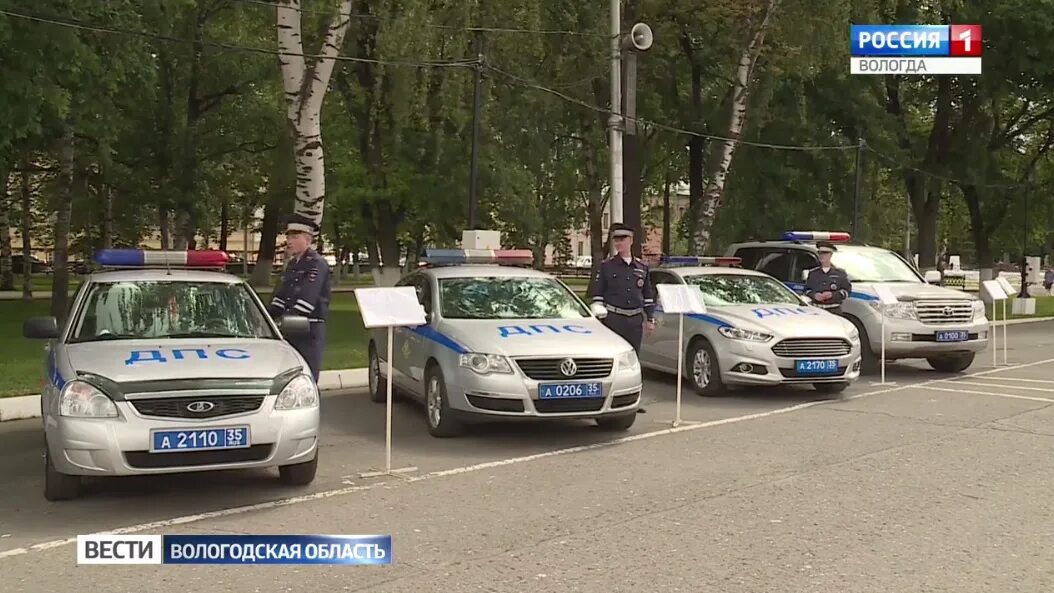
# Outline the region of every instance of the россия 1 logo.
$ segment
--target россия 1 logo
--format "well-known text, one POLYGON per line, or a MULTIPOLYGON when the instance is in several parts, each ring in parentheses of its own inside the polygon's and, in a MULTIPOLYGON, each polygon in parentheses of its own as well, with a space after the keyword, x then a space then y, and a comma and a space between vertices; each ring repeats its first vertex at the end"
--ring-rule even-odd
POLYGON ((851 25, 850 37, 851 47, 851 74, 981 74, 983 43, 981 25, 851 25))

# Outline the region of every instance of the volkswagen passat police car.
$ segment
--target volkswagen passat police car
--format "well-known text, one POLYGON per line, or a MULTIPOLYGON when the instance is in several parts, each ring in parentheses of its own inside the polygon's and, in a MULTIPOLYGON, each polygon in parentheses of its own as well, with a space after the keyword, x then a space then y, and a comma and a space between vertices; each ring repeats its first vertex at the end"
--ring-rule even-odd
MULTIPOLYGON (((529 250, 427 250, 424 267, 401 279, 398 286, 414 286, 427 315, 427 325, 394 330, 392 386, 425 404, 428 429, 434 437, 456 436, 468 421, 567 418, 593 419, 603 429, 626 430, 634 423, 642 387, 641 369, 631 345, 604 326, 574 292, 552 275, 528 267, 534 258, 529 250)), ((387 330, 373 330, 369 344, 369 382, 374 401, 386 401, 387 330)))
MULTIPOLYGON (((729 385, 811 384, 816 390, 827 393, 839 393, 860 376, 860 346, 858 332, 850 322, 834 314, 810 305, 779 281, 763 273, 723 266, 739 265, 739 258, 702 258, 686 256, 664 258, 662 265, 650 271, 653 285, 670 284, 699 286, 708 313, 684 315, 685 372, 688 380, 701 396, 721 395, 729 385)), ((678 366, 678 315, 664 315, 660 301, 656 314, 656 330, 643 341, 640 360, 643 367, 676 374, 678 366)))
POLYGON ((105 250, 98 253, 95 261, 108 269, 88 275, 74 297, 68 318, 61 326, 54 317, 30 319, 23 324, 25 337, 48 340, 46 355, 47 383, 42 392, 41 408, 45 437, 45 496, 52 500, 76 497, 83 476, 135 475, 278 466, 281 480, 291 484, 311 483, 316 473, 319 429, 319 393, 306 362, 282 336, 309 332, 307 318, 286 318, 276 325, 255 292, 239 278, 225 273, 192 268, 223 268, 227 254, 213 251, 164 252, 133 250, 105 250))
POLYGON ((975 296, 953 289, 931 285, 940 281, 940 274, 934 270, 925 276, 898 254, 885 248, 850 243, 850 233, 823 231, 789 231, 778 241, 765 241, 734 244, 729 248, 728 255, 743 259, 743 267, 762 271, 780 280, 797 292, 804 292, 808 271, 818 266, 815 241, 826 240, 838 244, 831 263, 846 271, 852 284, 851 296, 842 304, 842 313, 854 323, 862 337, 862 355, 864 372, 878 371, 883 337, 883 313, 885 317, 885 350, 887 360, 923 358, 938 372, 960 372, 970 367, 977 352, 987 349, 989 324, 983 302, 975 296), (883 307, 875 291, 879 285, 887 288, 900 302, 883 307))

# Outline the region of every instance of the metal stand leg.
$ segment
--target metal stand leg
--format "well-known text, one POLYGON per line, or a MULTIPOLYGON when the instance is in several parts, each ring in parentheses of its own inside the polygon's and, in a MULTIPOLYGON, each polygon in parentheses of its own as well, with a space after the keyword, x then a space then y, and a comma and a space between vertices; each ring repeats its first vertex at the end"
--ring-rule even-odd
POLYGON ((886 324, 885 305, 882 306, 881 337, 881 354, 880 363, 881 367, 880 374, 881 379, 879 383, 872 382, 872 385, 878 385, 882 386, 887 385, 895 385, 895 382, 887 382, 885 378, 886 374, 886 324))
POLYGON ((388 370, 387 374, 386 415, 386 463, 384 471, 373 471, 360 474, 360 478, 366 478, 384 476, 406 477, 400 474, 417 471, 415 466, 392 469, 392 416, 393 394, 393 327, 389 326, 388 330, 387 363, 388 370))

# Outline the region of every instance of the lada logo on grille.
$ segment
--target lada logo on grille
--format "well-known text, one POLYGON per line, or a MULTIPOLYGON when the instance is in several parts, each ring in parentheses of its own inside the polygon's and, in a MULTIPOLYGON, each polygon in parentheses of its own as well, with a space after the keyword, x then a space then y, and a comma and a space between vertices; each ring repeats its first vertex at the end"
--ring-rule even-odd
POLYGON ((207 401, 196 401, 186 405, 186 409, 191 412, 198 413, 202 413, 207 412, 215 408, 215 404, 211 402, 207 401))
POLYGON ((573 359, 569 358, 562 361, 560 365, 560 369, 562 374, 568 377, 574 376, 577 372, 577 366, 573 359))

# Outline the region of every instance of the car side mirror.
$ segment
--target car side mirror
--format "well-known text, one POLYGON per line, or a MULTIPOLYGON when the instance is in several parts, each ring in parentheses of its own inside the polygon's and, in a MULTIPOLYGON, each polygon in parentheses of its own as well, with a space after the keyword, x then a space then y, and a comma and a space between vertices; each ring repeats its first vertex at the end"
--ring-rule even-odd
POLYGON ((809 273, 810 271, 806 269, 807 270, 802 270, 801 275, 801 280, 805 283, 808 279, 809 273))
POLYGON ((925 280, 928 284, 939 285, 941 281, 941 273, 936 270, 927 270, 924 275, 925 280))
POLYGON ((57 318, 49 316, 47 317, 41 317, 31 318, 25 321, 23 325, 23 337, 30 339, 34 339, 47 340, 59 338, 59 331, 57 318))
POLYGON ((283 316, 279 321, 278 325, 283 337, 290 338, 305 338, 310 336, 311 327, 311 323, 308 318, 301 316, 283 316))

